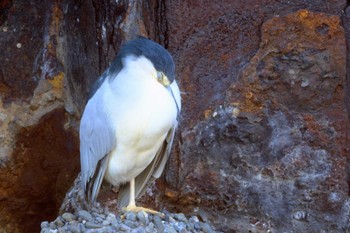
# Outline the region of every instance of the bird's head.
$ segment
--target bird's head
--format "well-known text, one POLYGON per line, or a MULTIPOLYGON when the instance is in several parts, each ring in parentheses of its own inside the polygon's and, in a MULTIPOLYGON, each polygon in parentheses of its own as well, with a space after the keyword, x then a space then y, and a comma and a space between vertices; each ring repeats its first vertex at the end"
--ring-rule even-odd
POLYGON ((131 57, 137 58, 144 57, 149 60, 152 64, 156 71, 154 78, 160 83, 164 86, 167 87, 174 81, 175 77, 175 67, 173 59, 169 52, 165 48, 149 39, 142 37, 127 42, 122 46, 115 59, 111 65, 109 69, 109 74, 115 74, 110 77, 115 77, 117 73, 123 69, 125 64, 124 62, 126 58, 131 57))

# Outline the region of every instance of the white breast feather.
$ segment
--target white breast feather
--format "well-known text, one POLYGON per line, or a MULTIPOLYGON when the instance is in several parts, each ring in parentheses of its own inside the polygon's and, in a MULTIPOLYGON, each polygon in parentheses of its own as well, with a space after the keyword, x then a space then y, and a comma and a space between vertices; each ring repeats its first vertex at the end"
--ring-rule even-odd
POLYGON ((104 108, 108 113, 110 120, 115 128, 117 142, 115 148, 110 155, 110 159, 105 178, 114 185, 127 182, 142 172, 153 159, 156 153, 163 142, 169 130, 176 121, 177 109, 174 100, 169 92, 155 79, 156 71, 150 61, 143 57, 137 59, 133 57, 129 57, 125 62, 126 69, 124 68, 112 82, 106 81, 101 87, 104 93, 103 100, 104 108))

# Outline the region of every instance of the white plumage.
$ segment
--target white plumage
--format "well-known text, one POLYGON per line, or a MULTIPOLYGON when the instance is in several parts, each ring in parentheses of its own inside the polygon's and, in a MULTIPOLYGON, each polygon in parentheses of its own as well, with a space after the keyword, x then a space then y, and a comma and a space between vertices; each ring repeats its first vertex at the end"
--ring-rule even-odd
POLYGON ((179 89, 175 80, 167 87, 159 79, 159 72, 165 72, 157 70, 152 60, 141 53, 137 55, 133 54, 128 54, 122 57, 122 67, 119 72, 112 73, 107 70, 102 84, 87 104, 81 120, 80 133, 81 163, 83 188, 91 203, 96 199, 103 179, 114 185, 119 185, 130 181, 130 189, 121 190, 119 196, 119 202, 122 207, 129 202, 129 207, 135 206, 134 199, 144 188, 151 177, 158 178, 162 172, 169 155, 174 136, 175 129, 177 125, 177 119, 181 106, 179 89))

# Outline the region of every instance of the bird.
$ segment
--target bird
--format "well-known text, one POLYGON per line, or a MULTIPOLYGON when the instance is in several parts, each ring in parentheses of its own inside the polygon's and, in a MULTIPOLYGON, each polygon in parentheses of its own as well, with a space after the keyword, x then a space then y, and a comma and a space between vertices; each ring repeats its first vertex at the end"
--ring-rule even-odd
POLYGON ((170 154, 176 130, 178 125, 181 108, 181 99, 179 87, 175 79, 175 65, 171 54, 161 45, 144 37, 139 37, 123 44, 113 61, 96 82, 93 93, 87 103, 81 118, 79 131, 80 145, 81 180, 85 200, 91 205, 96 201, 103 180, 114 186, 121 186, 118 195, 118 206, 125 211, 139 212, 143 211, 154 214, 159 212, 153 210, 137 206, 135 200, 139 195, 145 192, 147 183, 160 177, 164 169, 170 154))

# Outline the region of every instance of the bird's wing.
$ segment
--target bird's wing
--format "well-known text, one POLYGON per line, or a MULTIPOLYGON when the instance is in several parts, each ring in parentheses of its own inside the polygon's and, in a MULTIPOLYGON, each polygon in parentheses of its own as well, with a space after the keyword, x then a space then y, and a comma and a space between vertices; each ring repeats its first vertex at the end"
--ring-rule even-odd
POLYGON ((84 111, 80 126, 80 148, 81 170, 81 178, 84 192, 90 203, 94 202, 98 194, 106 169, 107 169, 108 155, 115 146, 116 140, 114 130, 110 123, 107 115, 103 108, 103 102, 102 95, 97 91, 89 101, 84 111))
MULTIPOLYGON (((146 189, 148 182, 153 180, 159 178, 163 171, 171 151, 172 146, 175 134, 175 130, 177 125, 177 123, 170 129, 165 140, 159 149, 155 157, 151 163, 147 166, 145 170, 138 175, 135 179, 135 198, 144 193, 146 189)), ((121 208, 126 206, 129 202, 130 186, 128 185, 124 185, 120 187, 118 198, 118 206, 121 208)))

